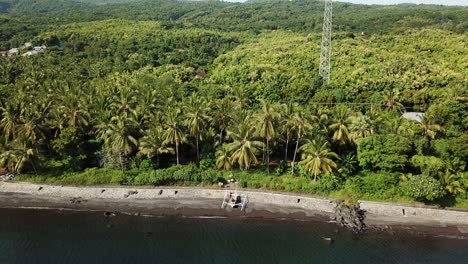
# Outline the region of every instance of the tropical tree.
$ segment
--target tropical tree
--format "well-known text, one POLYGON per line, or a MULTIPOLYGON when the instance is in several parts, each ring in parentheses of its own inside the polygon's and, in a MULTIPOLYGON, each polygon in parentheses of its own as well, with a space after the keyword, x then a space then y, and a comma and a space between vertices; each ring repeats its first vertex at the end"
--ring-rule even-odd
POLYGON ((407 136, 410 137, 414 135, 414 131, 409 120, 400 116, 395 116, 397 117, 392 117, 383 121, 382 130, 383 133, 390 133, 403 136, 407 136))
POLYGON ((233 105, 229 98, 225 97, 225 98, 218 100, 214 100, 211 105, 210 120, 212 127, 215 127, 218 134, 218 145, 222 144, 224 136, 226 129, 231 121, 232 117, 231 115, 233 112, 233 105))
POLYGON ((14 102, 9 102, 4 105, 6 106, 0 107, 1 118, 0 123, 0 127, 6 139, 14 139, 18 131, 19 126, 21 122, 20 118, 22 115, 25 107, 21 103, 13 101, 14 102))
POLYGON ((446 192, 455 195, 466 192, 465 187, 460 180, 462 178, 462 174, 461 172, 457 173, 454 173, 448 169, 441 175, 440 179, 442 186, 444 186, 446 192))
POLYGON ((395 89, 389 89, 384 91, 382 100, 382 104, 388 109, 395 111, 401 112, 404 110, 404 106, 398 101, 400 96, 400 93, 398 89, 394 88, 395 89))
POLYGON ((305 116, 303 112, 296 112, 293 118, 292 124, 293 122, 293 128, 296 134, 296 144, 295 148, 292 162, 291 167, 292 174, 294 174, 294 172, 296 157, 298 151, 298 147, 302 139, 305 134, 307 129, 311 128, 311 125, 305 116))
POLYGON ((164 139, 164 129, 160 126, 152 126, 147 130, 143 133, 143 137, 139 141, 139 153, 146 156, 151 159, 155 157, 159 166, 160 158, 159 160, 160 154, 169 153, 174 154, 174 148, 166 146, 166 143, 164 139))
POLYGON ((350 176, 354 174, 358 169, 359 165, 358 160, 355 154, 351 153, 349 153, 339 158, 340 162, 338 172, 341 174, 345 176, 350 176))
POLYGON ((332 139, 343 144, 347 142, 351 141, 351 135, 349 131, 349 126, 352 120, 351 112, 347 106, 343 105, 339 105, 334 109, 333 114, 333 122, 329 126, 329 127, 333 133, 332 139))
POLYGON ((134 120, 129 118, 125 116, 116 116, 112 117, 109 124, 102 124, 98 126, 98 137, 104 141, 104 147, 110 150, 114 155, 118 155, 121 168, 124 169, 124 163, 123 158, 127 156, 136 149, 138 145, 138 141, 135 136, 136 132, 134 124, 135 124, 134 120))
POLYGON ((28 141, 20 140, 15 140, 17 141, 5 144, 4 149, 0 154, 0 167, 5 167, 14 172, 22 172, 25 167, 30 164, 35 171, 34 161, 36 158, 38 153, 26 142, 28 141))
POLYGON ((302 153, 302 159, 299 164, 303 165, 304 169, 310 172, 314 175, 314 183, 316 180, 318 175, 322 174, 328 175, 337 167, 336 163, 331 159, 338 158, 337 154, 331 151, 329 147, 329 143, 321 138, 311 139, 313 140, 307 139, 305 144, 301 146, 300 150, 302 153))
POLYGON ((224 145, 220 147, 216 153, 216 165, 218 169, 229 170, 232 168, 231 154, 229 149, 227 145, 224 145))
POLYGON ((175 145, 176 155, 176 164, 178 165, 180 164, 179 159, 179 149, 180 145, 186 141, 186 136, 184 131, 184 127, 182 124, 182 117, 180 109, 174 108, 176 109, 168 109, 168 114, 165 119, 164 126, 164 142, 167 144, 171 144, 175 145))
POLYGON ((195 93, 194 93, 189 97, 186 108, 186 126, 188 127, 191 136, 195 137, 196 141, 196 144, 197 162, 200 162, 199 143, 201 136, 202 132, 206 130, 209 119, 208 113, 210 109, 209 109, 207 101, 200 97, 195 93))
POLYGON ((67 83, 62 89, 61 93, 58 100, 59 101, 59 105, 56 110, 58 110, 60 116, 66 117, 66 125, 73 128, 80 127, 88 126, 89 124, 90 116, 87 107, 86 96, 84 87, 79 86, 81 85, 67 83))
POLYGON ((289 144, 292 134, 294 130, 294 116, 297 110, 298 106, 298 104, 291 101, 289 103, 285 104, 283 104, 281 109, 282 111, 280 124, 286 137, 285 144, 285 153, 284 159, 287 163, 288 157, 288 152, 289 144))
POLYGON ((266 151, 267 171, 269 174, 269 167, 270 163, 269 159, 270 155, 269 151, 270 141, 274 139, 276 135, 276 128, 275 130, 276 123, 280 116, 278 112, 271 103, 265 100, 261 100, 262 108, 257 114, 255 118, 256 123, 258 127, 258 132, 260 136, 266 141, 266 151))
POLYGON ((52 102, 47 102, 38 97, 37 103, 25 109, 25 110, 20 119, 21 121, 17 131, 17 137, 22 139, 23 141, 27 141, 30 146, 36 147, 40 140, 41 141, 46 137, 45 133, 47 129, 45 122, 49 115, 49 112, 51 109, 52 102))
POLYGON ((244 167, 247 171, 251 166, 251 164, 256 164, 258 161, 256 155, 260 149, 264 147, 264 143, 258 140, 255 136, 255 128, 250 125, 248 117, 245 121, 239 124, 232 129, 227 131, 229 137, 234 141, 226 146, 231 154, 230 158, 233 164, 237 163, 240 167, 244 167))
POLYGON ((355 141, 361 139, 359 138, 364 138, 374 133, 375 133, 375 125, 373 121, 369 117, 365 115, 359 114, 360 115, 351 118, 351 123, 349 127, 351 138, 355 141))
POLYGON ((434 139, 435 139, 437 134, 444 131, 443 127, 435 123, 431 117, 427 115, 425 115, 422 119, 419 125, 422 129, 422 132, 425 139, 429 142, 434 139))
POLYGON ((114 111, 119 114, 126 113, 130 112, 130 111, 135 109, 136 105, 137 105, 138 97, 135 90, 131 85, 130 80, 126 77, 117 77, 112 80, 116 85, 110 89, 112 95, 111 99, 112 103, 111 106, 114 111))

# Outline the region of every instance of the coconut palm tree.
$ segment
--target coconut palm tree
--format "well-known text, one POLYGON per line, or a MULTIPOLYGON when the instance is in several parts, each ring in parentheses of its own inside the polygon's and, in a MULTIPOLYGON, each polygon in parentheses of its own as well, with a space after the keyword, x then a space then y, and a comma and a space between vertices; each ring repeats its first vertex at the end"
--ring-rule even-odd
POLYGON ((264 143, 256 139, 255 134, 255 128, 251 126, 247 117, 246 121, 239 124, 232 130, 228 130, 228 137, 234 141, 228 144, 227 147, 231 156, 231 160, 233 164, 237 163, 240 167, 244 167, 247 171, 251 166, 251 164, 256 164, 258 161, 256 155, 260 149, 264 147, 264 143))
POLYGON ((441 175, 440 180, 446 191, 451 194, 456 195, 461 193, 465 193, 465 188, 460 180, 461 176, 461 173, 454 173, 450 170, 448 169, 441 175))
POLYGON ((383 94, 382 102, 384 106, 385 107, 393 111, 403 112, 404 110, 404 106, 400 103, 398 102, 400 94, 399 90, 395 88, 393 89, 385 90, 383 94))
POLYGON ((35 150, 29 146, 25 140, 14 140, 16 141, 5 144, 3 151, 1 151, 0 156, 0 167, 5 167, 9 170, 15 172, 22 172, 25 167, 30 164, 33 168, 35 172, 34 161, 37 154, 35 150))
POLYGON ((138 145, 138 141, 136 137, 135 121, 123 115, 124 116, 116 116, 112 117, 109 124, 102 124, 98 126, 98 138, 103 139, 105 148, 109 149, 114 155, 118 155, 121 168, 122 170, 124 167, 123 158, 128 155, 135 150, 138 145))
POLYGON ((6 139, 15 139, 20 123, 20 118, 23 114, 24 109, 21 103, 13 102, 6 102, 4 107, 0 107, 1 118, 0 121, 0 127, 6 139))
POLYGON ((180 164, 179 159, 179 148, 180 144, 185 143, 186 137, 184 130, 184 126, 182 124, 182 117, 180 109, 167 109, 168 114, 165 118, 164 127, 164 139, 165 143, 175 145, 176 155, 176 164, 178 165, 180 164))
POLYGON ((375 123, 369 117, 365 115, 359 114, 358 116, 354 117, 352 117, 350 126, 349 127, 350 132, 352 140, 356 141, 362 138, 364 138, 372 134, 374 134, 375 130, 375 123))
POLYGON ((288 158, 288 154, 289 142, 294 131, 294 116, 297 111, 298 107, 298 104, 291 101, 287 104, 283 104, 281 109, 282 111, 280 124, 286 137, 285 151, 285 155, 284 159, 287 163, 288 158))
POLYGON ((247 95, 244 90, 240 86, 236 86, 231 89, 231 96, 234 100, 234 103, 237 109, 243 109, 244 107, 249 105, 249 101, 250 101, 247 95))
POLYGON ((231 154, 229 149, 227 145, 226 144, 222 146, 221 147, 216 153, 217 158, 216 161, 216 165, 218 169, 229 170, 232 168, 231 154))
POLYGON ((134 109, 137 104, 138 99, 135 91, 130 85, 129 80, 117 78, 115 81, 117 85, 111 92, 112 96, 111 98, 112 104, 111 103, 112 108, 116 113, 120 114, 124 113, 129 112, 134 109))
POLYGON ((424 115, 419 125, 422 129, 423 131, 423 135, 428 142, 429 142, 435 138, 439 132, 443 132, 444 128, 441 126, 435 123, 431 117, 427 115, 424 115))
POLYGON ((351 135, 349 131, 349 125, 352 120, 351 113, 348 107, 344 105, 339 105, 334 109, 333 114, 333 123, 328 126, 333 132, 332 139, 343 144, 347 142, 351 141, 351 135))
POLYGON ((301 166, 302 164, 306 170, 310 172, 314 175, 314 183, 316 180, 318 175, 322 173, 329 175, 337 167, 336 163, 331 158, 338 158, 337 154, 331 151, 329 147, 329 143, 321 138, 311 140, 309 138, 304 145, 299 149, 302 153, 302 159, 300 162, 301 166))
POLYGON ((200 162, 199 143, 201 136, 202 132, 206 130, 209 119, 207 114, 209 111, 208 103, 204 99, 200 97, 195 93, 190 96, 185 108, 186 112, 186 125, 188 128, 191 136, 195 137, 196 141, 196 144, 197 162, 200 162))
POLYGON ((269 173, 269 145, 270 141, 274 139, 276 135, 276 128, 275 130, 276 123, 280 116, 279 113, 272 104, 265 100, 261 100, 262 107, 255 117, 255 121, 258 127, 258 132, 260 136, 266 141, 266 151, 267 169, 267 173, 269 173))
POLYGON ((413 132, 411 121, 408 120, 400 116, 396 117, 393 117, 389 119, 383 121, 383 132, 395 134, 407 137, 410 137, 414 135, 414 130, 413 132))
POLYGON ((213 101, 211 105, 210 122, 213 128, 214 126, 218 134, 218 145, 222 144, 224 136, 226 129, 231 121, 232 117, 231 118, 231 114, 234 108, 232 103, 229 98, 225 98, 218 100, 213 101))
POLYGON ((58 106, 55 110, 58 112, 57 116, 61 116, 64 118, 65 124, 62 124, 73 128, 80 127, 89 126, 90 115, 88 111, 87 95, 85 93, 85 87, 78 84, 72 83, 67 83, 65 84, 53 84, 56 86, 58 95, 57 94, 56 99, 58 106))
POLYGON ((164 131, 162 127, 158 126, 153 126, 144 132, 143 137, 139 141, 139 154, 146 155, 149 159, 156 157, 157 162, 158 166, 160 161, 159 158, 159 154, 169 153, 174 154, 174 148, 170 147, 167 147, 164 138, 164 134, 163 136, 164 131))
POLYGON ((294 114, 293 121, 293 128, 296 134, 296 144, 292 162, 291 165, 291 170, 293 175, 295 173, 294 172, 296 157, 298 151, 298 147, 303 137, 306 133, 307 132, 306 130, 311 128, 312 127, 308 119, 305 117, 303 112, 298 112, 294 114))
POLYGON ((17 133, 17 137, 23 140, 28 142, 32 146, 37 146, 37 143, 45 138, 45 132, 47 128, 45 122, 49 115, 49 111, 51 110, 52 102, 46 102, 38 98, 36 104, 30 104, 30 106, 24 109, 24 111, 21 117, 21 122, 18 128, 17 133))

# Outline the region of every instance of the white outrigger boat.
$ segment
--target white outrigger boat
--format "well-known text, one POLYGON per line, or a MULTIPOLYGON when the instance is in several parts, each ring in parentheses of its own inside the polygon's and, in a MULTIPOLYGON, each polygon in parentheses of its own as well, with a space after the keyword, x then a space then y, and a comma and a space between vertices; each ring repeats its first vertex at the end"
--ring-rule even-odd
POLYGON ((230 206, 233 208, 240 208, 242 212, 245 208, 248 202, 248 196, 244 194, 240 195, 236 191, 232 191, 226 190, 221 207, 222 209, 226 208, 226 206, 230 206))

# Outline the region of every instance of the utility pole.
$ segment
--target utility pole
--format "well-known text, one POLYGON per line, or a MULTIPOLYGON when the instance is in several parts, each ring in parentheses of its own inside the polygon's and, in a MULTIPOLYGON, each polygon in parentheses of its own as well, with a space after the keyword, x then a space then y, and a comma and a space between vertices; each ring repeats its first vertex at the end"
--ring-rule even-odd
POLYGON ((330 79, 332 49, 332 2, 333 0, 325 0, 325 5, 324 16, 321 49, 319 73, 321 75, 326 83, 329 83, 330 79))

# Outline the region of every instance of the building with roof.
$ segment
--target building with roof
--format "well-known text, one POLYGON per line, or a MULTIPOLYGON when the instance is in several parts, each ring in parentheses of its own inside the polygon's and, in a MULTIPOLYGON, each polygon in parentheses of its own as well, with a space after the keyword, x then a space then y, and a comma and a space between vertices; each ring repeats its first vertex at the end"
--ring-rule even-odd
POLYGON ((402 114, 402 117, 412 121, 421 123, 423 118, 424 118, 425 114, 426 113, 420 112, 407 112, 402 114))
POLYGON ((10 56, 14 55, 19 54, 19 49, 17 48, 13 48, 9 50, 8 49, 8 54, 6 55, 10 56))

